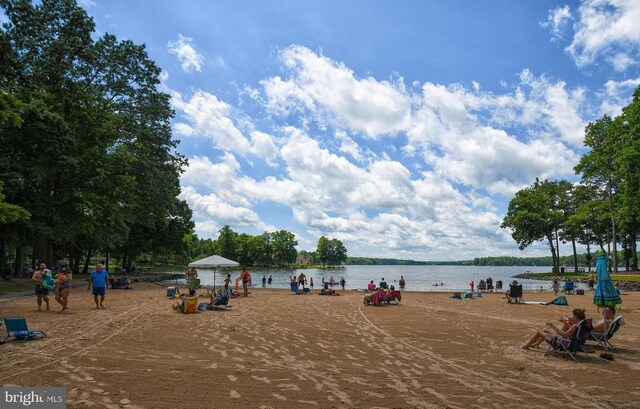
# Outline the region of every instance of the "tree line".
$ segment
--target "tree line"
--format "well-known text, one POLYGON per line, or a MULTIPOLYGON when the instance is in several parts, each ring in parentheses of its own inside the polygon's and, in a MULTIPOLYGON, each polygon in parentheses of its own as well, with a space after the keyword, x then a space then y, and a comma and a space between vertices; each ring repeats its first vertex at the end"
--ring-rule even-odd
MULTIPOLYGON (((263 267, 288 266, 294 263, 299 255, 304 256, 309 264, 329 264, 338 265, 342 262, 347 260, 347 249, 339 239, 330 239, 324 236, 319 238, 315 252, 299 251, 295 248, 298 244, 294 233, 284 230, 272 232, 265 232, 259 235, 251 235, 233 231, 228 224, 218 231, 218 239, 199 239, 196 233, 186 234, 183 240, 185 252, 180 254, 179 259, 175 260, 178 264, 185 264, 193 260, 216 254, 235 261, 244 266, 259 266, 263 267)), ((167 259, 160 261, 166 264, 172 261, 167 259)))
POLYGON ((512 229, 512 236, 522 250, 536 241, 546 241, 549 247, 555 271, 559 270, 560 261, 559 248, 561 243, 572 243, 573 267, 578 268, 576 244, 585 245, 587 250, 587 263, 592 263, 592 248, 606 250, 611 256, 614 271, 618 271, 620 261, 624 262, 626 269, 638 270, 637 244, 640 225, 640 146, 640 86, 634 92, 632 102, 622 109, 622 114, 614 118, 606 115, 586 126, 584 144, 589 150, 574 168, 577 175, 581 175, 581 182, 575 184, 565 180, 536 180, 533 185, 518 192, 510 202, 501 227, 512 229))
POLYGON ((193 230, 191 211, 184 201, 179 200, 179 175, 186 164, 185 158, 176 151, 178 142, 172 138, 170 124, 173 114, 167 94, 159 91, 161 69, 148 57, 145 47, 107 33, 97 37, 93 20, 72 0, 43 0, 35 4, 27 0, 7 0, 0 3, 7 18, 0 32, 0 266, 8 265, 7 253, 16 269, 24 265, 26 256, 30 257, 29 264, 67 259, 74 271, 86 270, 91 256, 98 252, 107 258, 113 253, 126 265, 143 252, 168 253, 181 250, 183 236, 193 230))

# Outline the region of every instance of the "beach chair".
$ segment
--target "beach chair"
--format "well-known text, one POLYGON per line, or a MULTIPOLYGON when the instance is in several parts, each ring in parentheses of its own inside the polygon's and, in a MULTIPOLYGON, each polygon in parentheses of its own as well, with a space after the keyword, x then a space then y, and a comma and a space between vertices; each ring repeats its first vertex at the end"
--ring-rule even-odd
POLYGON ((4 317, 4 321, 7 333, 6 337, 2 341, 1 343, 5 343, 8 339, 13 337, 16 341, 17 340, 25 341, 29 339, 34 339, 40 336, 47 337, 47 336, 43 331, 37 330, 30 330, 27 325, 26 318, 24 317, 4 317))
POLYGON ((231 297, 231 293, 227 291, 218 290, 215 300, 211 303, 208 304, 208 309, 226 309, 232 306, 228 305, 228 304, 231 297))
POLYGON ((584 319, 578 323, 577 329, 573 333, 570 338, 564 338, 557 335, 548 338, 546 342, 550 345, 545 353, 545 356, 551 353, 560 353, 564 352, 568 353, 575 362, 577 354, 580 351, 584 352, 586 356, 588 356, 583 348, 585 343, 590 337, 591 333, 592 321, 591 319, 584 319))
POLYGON ((607 329, 606 333, 600 333, 592 332, 590 335, 590 340, 597 342, 597 346, 605 347, 605 343, 612 349, 616 348, 611 344, 610 340, 614 335, 620 328, 624 323, 624 316, 617 316, 611 323, 611 324, 607 329))
POLYGON ((572 281, 567 281, 564 285, 564 290, 566 294, 574 294, 575 288, 575 283, 572 281))
POLYGON ((522 284, 510 284, 509 289, 506 293, 507 302, 516 304, 519 303, 524 303, 523 294, 523 289, 522 284))
POLYGON ((187 314, 194 313, 198 312, 198 309, 199 301, 197 297, 185 297, 182 302, 182 303, 178 305, 177 310, 178 312, 187 314))

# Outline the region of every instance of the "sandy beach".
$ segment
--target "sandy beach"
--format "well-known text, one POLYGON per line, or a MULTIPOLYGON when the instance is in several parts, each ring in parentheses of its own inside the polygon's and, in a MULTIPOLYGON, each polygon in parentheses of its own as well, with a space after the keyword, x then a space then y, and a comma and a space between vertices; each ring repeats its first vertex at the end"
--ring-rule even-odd
MULTIPOLYGON (((109 290, 104 310, 93 310, 93 299, 82 284, 71 291, 69 313, 58 314, 59 305, 52 300, 50 312, 37 312, 35 296, 10 298, 0 301, 0 316, 25 316, 31 328, 46 331, 48 338, 0 345, 0 386, 66 386, 69 407, 124 408, 487 408, 636 408, 640 399, 640 292, 623 294, 623 312, 626 323, 612 341, 616 347, 613 362, 600 359, 600 349, 573 362, 568 356, 544 356, 545 347, 527 352, 520 348, 536 329, 571 313, 572 307, 586 308, 588 318, 599 315, 590 295, 568 295, 570 306, 509 305, 502 294, 486 294, 482 299, 451 300, 448 293, 404 292, 402 305, 362 306, 363 292, 345 291, 338 297, 312 295, 298 296, 286 290, 254 289, 250 297, 233 299, 231 309, 186 315, 174 312, 163 286, 136 282, 134 291, 109 290)), ((548 293, 525 293, 526 301, 548 301, 554 297, 548 293)))

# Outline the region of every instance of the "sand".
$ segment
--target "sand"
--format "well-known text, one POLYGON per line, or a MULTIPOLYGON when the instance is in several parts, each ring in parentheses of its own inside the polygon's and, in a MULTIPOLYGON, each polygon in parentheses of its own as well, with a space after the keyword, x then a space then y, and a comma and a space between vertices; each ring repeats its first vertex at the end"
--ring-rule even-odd
MULTIPOLYGON (((545 348, 525 352, 520 347, 536 329, 577 307, 586 308, 588 317, 598 314, 590 296, 568 295, 570 307, 508 304, 502 294, 487 294, 480 300, 449 300, 449 294, 405 292, 402 305, 362 307, 362 292, 346 291, 339 297, 311 295, 297 296, 286 290, 254 289, 250 297, 231 300, 232 309, 187 315, 174 313, 163 286, 137 282, 133 291, 109 290, 104 310, 94 310, 92 298, 84 286, 72 289, 69 313, 36 312, 35 296, 0 301, 0 316, 24 315, 31 328, 44 330, 49 338, 0 345, 0 386, 66 386, 69 407, 126 408, 473 408, 633 408, 640 403, 640 293, 623 294, 625 324, 613 340, 615 361, 599 359, 600 349, 574 362, 566 356, 544 356, 545 348)), ((526 301, 551 300, 551 294, 525 293, 526 301)), ((52 310, 60 307, 52 301, 52 310)))

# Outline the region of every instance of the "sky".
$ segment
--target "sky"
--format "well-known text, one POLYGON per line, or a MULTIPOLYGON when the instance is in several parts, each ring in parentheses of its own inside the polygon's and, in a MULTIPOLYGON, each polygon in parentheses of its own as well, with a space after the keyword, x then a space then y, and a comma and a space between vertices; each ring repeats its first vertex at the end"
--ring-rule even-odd
MULTIPOLYGON (((314 251, 321 235, 342 240, 351 256, 428 260, 463 260, 486 256, 550 256, 544 241, 520 252, 509 230, 499 228, 512 196, 538 179, 579 181, 573 169, 585 151, 583 143, 585 125, 605 115, 619 115, 640 82, 640 0, 544 1, 448 1, 210 0, 86 0, 78 2, 94 18, 98 36, 108 32, 146 46, 150 56, 162 69, 162 89, 171 95, 173 137, 180 141, 178 149, 190 161, 181 177, 182 196, 192 210, 198 237, 215 239, 223 226, 252 235, 283 229, 295 233, 299 250, 314 251)), ((561 255, 571 254, 568 244, 561 249, 561 255)))

